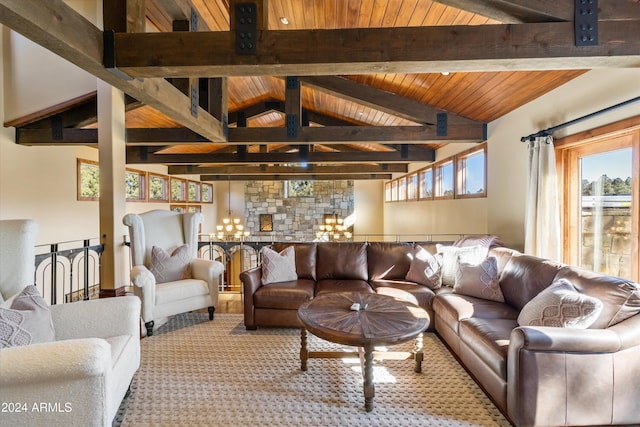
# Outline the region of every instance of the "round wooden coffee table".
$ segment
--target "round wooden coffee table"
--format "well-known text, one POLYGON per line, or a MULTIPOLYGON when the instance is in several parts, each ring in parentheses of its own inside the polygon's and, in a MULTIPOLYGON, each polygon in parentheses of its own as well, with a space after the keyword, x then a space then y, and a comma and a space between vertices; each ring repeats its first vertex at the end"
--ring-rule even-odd
POLYGON ((347 356, 360 356, 363 368, 365 406, 366 412, 374 409, 373 359, 413 359, 415 372, 421 372, 422 352, 422 332, 427 329, 430 321, 427 311, 412 303, 398 298, 372 293, 347 293, 325 293, 302 305, 297 312, 301 325, 301 348, 300 352, 301 370, 306 371, 308 358, 343 358, 347 356), (316 352, 307 350, 307 331, 322 339, 339 344, 358 347, 358 352, 316 352), (413 352, 375 352, 373 347, 403 343, 416 338, 413 352), (352 309, 353 303, 361 305, 359 310, 352 309))

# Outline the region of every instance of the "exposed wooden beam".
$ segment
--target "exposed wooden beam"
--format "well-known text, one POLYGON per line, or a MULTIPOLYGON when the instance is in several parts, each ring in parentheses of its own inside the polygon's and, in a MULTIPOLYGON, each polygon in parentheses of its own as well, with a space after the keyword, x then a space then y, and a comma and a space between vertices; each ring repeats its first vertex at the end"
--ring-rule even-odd
POLYGON ((40 45, 97 77, 161 112, 176 121, 213 141, 225 141, 221 123, 200 107, 196 118, 191 115, 190 100, 163 79, 126 80, 105 68, 103 64, 103 32, 69 6, 62 0, 1 0, 0 5, 0 23, 18 32, 40 45))
POLYGON ((381 174, 377 173, 367 174, 336 174, 330 177, 325 175, 318 175, 311 173, 307 174, 283 175, 271 175, 267 174, 257 175, 200 175, 200 180, 205 182, 218 181, 248 181, 252 180, 269 181, 298 180, 377 180, 388 180, 392 179, 392 174, 381 174))
MULTIPOLYGON (((269 100, 260 102, 244 107, 241 111, 229 112, 229 124, 237 123, 238 113, 243 113, 248 118, 256 118, 274 111, 285 114, 285 102, 275 99, 271 99, 269 100)), ((325 126, 354 126, 357 124, 324 114, 320 112, 306 109, 303 109, 302 114, 306 116, 309 121, 315 123, 325 126)))
MULTIPOLYGON (((527 0, 433 0, 439 3, 484 16, 504 23, 574 21, 574 1, 540 0, 535 1, 527 0)), ((603 21, 616 20, 637 19, 640 6, 636 0, 617 0, 609 1, 605 0, 600 2, 598 19, 603 21)))
MULTIPOLYGON (((388 143, 394 142, 407 143, 481 142, 485 139, 483 126, 450 125, 446 136, 438 136, 435 128, 422 126, 356 126, 334 127, 300 127, 295 138, 287 136, 287 129, 282 127, 266 128, 229 128, 229 144, 241 145, 266 143, 275 144, 290 144, 309 143, 320 144, 369 142, 388 143)), ((19 128, 16 132, 16 142, 23 145, 64 145, 71 144, 96 145, 98 140, 97 129, 80 129, 62 128, 55 136, 51 129, 41 129, 19 128)), ((128 145, 165 145, 190 144, 208 142, 205 138, 186 128, 131 128, 126 131, 128 145)))
POLYGON ((328 164, 362 162, 381 163, 434 162, 436 151, 408 144, 406 150, 386 152, 352 152, 346 153, 334 152, 333 153, 310 151, 304 160, 298 152, 278 153, 228 153, 220 154, 215 152, 206 154, 157 154, 152 147, 136 146, 128 146, 126 157, 127 164, 248 164, 257 163, 261 164, 280 163, 330 163, 328 164))
POLYGON ((269 128, 229 128, 229 144, 265 143, 316 143, 320 144, 366 142, 438 143, 453 142, 480 142, 485 140, 485 129, 482 124, 477 125, 448 125, 447 135, 439 136, 435 127, 425 126, 359 126, 303 127, 299 128, 295 138, 288 137, 286 128, 277 127, 269 128))
MULTIPOLYGON (((304 85, 335 96, 350 101, 422 124, 437 124, 437 113, 446 113, 446 111, 432 107, 426 104, 363 84, 338 76, 305 76, 300 78, 304 85)), ((449 123, 477 123, 477 122, 449 113, 448 118, 449 123)))
POLYGON ((335 174, 378 173, 405 173, 409 170, 407 164, 400 163, 386 164, 360 164, 346 163, 339 166, 330 166, 310 164, 306 166, 296 166, 264 165, 257 166, 243 165, 207 166, 175 165, 167 167, 170 175, 176 174, 239 175, 276 174, 288 175, 292 174, 313 173, 318 175, 335 174))
POLYGON ((446 71, 497 71, 567 69, 587 69, 603 67, 636 67, 640 65, 640 20, 606 21, 599 23, 598 46, 576 47, 573 22, 538 23, 510 25, 454 26, 344 29, 332 30, 298 30, 260 31, 258 37, 257 55, 237 55, 234 49, 234 34, 230 32, 115 34, 115 63, 120 70, 133 77, 188 76, 325 75, 387 73, 424 73, 446 71))

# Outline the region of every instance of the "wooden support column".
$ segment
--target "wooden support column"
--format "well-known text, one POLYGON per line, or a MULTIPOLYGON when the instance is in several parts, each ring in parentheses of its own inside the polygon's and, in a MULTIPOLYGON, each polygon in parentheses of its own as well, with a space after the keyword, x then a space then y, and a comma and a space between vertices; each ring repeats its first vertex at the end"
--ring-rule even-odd
POLYGON ((297 138, 302 122, 302 112, 301 91, 299 79, 296 77, 290 76, 286 78, 285 87, 285 106, 287 137, 293 139, 297 138))
POLYGON ((99 79, 98 82, 98 101, 97 105, 98 119, 98 140, 100 183, 99 214, 100 220, 100 239, 105 248, 101 258, 100 282, 101 288, 100 298, 124 295, 124 289, 128 281, 128 250, 123 243, 123 237, 127 232, 121 220, 126 212, 125 178, 126 150, 125 108, 124 93, 99 79))
POLYGON ((228 134, 228 82, 227 77, 223 77, 219 78, 213 78, 207 79, 207 86, 208 94, 207 105, 203 108, 209 112, 213 117, 220 121, 223 127, 223 132, 226 137, 228 134))

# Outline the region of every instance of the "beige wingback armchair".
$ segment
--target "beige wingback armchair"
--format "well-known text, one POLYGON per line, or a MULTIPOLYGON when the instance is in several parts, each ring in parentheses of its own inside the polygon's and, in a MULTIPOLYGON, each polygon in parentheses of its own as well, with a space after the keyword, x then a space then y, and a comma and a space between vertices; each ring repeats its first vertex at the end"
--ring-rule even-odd
POLYGON ((149 337, 153 334, 154 321, 172 315, 205 308, 209 310, 209 319, 213 320, 215 308, 218 303, 218 289, 220 277, 224 270, 223 264, 217 261, 197 258, 198 244, 198 229, 203 220, 202 213, 181 213, 164 210, 153 210, 140 214, 127 214, 123 219, 124 224, 128 226, 130 239, 132 263, 131 278, 135 293, 142 301, 142 317, 149 337), (190 262, 189 273, 180 279, 163 282, 156 277, 160 268, 152 257, 153 247, 159 248, 169 255, 183 245, 187 245, 190 262))
MULTIPOLYGON (((135 295, 47 306, 45 300, 34 312, 45 313, 46 321, 34 321, 31 314, 23 314, 28 321, 11 322, 17 318, 10 311, 17 310, 14 302, 24 294, 25 287, 34 283, 35 261, 35 249, 38 227, 33 220, 1 220, 0 225, 0 305, 3 309, 0 314, 3 329, 0 353, 0 401, 7 405, 0 418, 0 424, 10 426, 58 425, 77 426, 111 426, 122 400, 128 392, 131 382, 140 362, 140 301, 135 295), (50 331, 52 325, 55 338, 50 334, 47 340, 36 339, 44 328, 50 331), (22 325, 32 338, 25 343, 22 325), (20 335, 10 331, 19 331, 20 335)), ((35 298, 41 299, 39 292, 35 298)))

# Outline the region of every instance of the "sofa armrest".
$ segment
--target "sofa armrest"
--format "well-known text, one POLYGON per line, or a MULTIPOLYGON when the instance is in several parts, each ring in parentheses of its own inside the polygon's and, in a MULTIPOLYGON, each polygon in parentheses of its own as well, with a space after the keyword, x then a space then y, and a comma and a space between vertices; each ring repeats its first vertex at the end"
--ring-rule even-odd
POLYGON ((541 327, 517 327, 511 332, 507 363, 507 400, 508 416, 515 425, 537 426, 542 425, 606 425, 617 419, 620 424, 637 424, 640 420, 636 397, 640 389, 635 379, 639 368, 637 355, 640 350, 640 314, 606 329, 580 329, 541 327))
POLYGON ((155 304, 156 292, 156 281, 155 277, 145 265, 135 265, 130 272, 130 279, 134 287, 134 293, 142 300, 141 315, 145 323, 154 319, 153 313, 155 304))
POLYGON ((511 332, 510 347, 530 350, 534 351, 567 352, 604 353, 620 351, 621 347, 621 338, 616 332, 609 329, 584 329, 549 327, 527 327, 517 327, 511 332))
POLYGON ((70 425, 101 426, 110 425, 107 408, 109 400, 108 395, 112 363, 110 346, 104 339, 85 339, 58 341, 4 349, 0 350, 0 393, 3 402, 9 402, 21 405, 21 411, 13 411, 2 414, 3 425, 70 425), (41 411, 37 410, 42 405, 60 405, 55 411, 47 410, 41 411))
POLYGON ((244 323, 247 328, 255 328, 254 306, 253 297, 254 293, 262 286, 262 273, 261 266, 258 266, 240 273, 240 279, 243 285, 244 299, 244 323))
POLYGON ((117 297, 71 303, 55 305, 50 307, 54 328, 57 340, 66 340, 82 338, 105 338, 122 335, 128 335, 139 336, 140 324, 140 311, 141 303, 139 298, 134 296, 117 297))
POLYGON ((208 282, 210 294, 214 297, 215 303, 214 305, 217 305, 217 297, 219 290, 218 288, 220 275, 224 272, 224 265, 220 262, 215 260, 199 259, 193 259, 191 263, 192 278, 202 280, 208 282))

